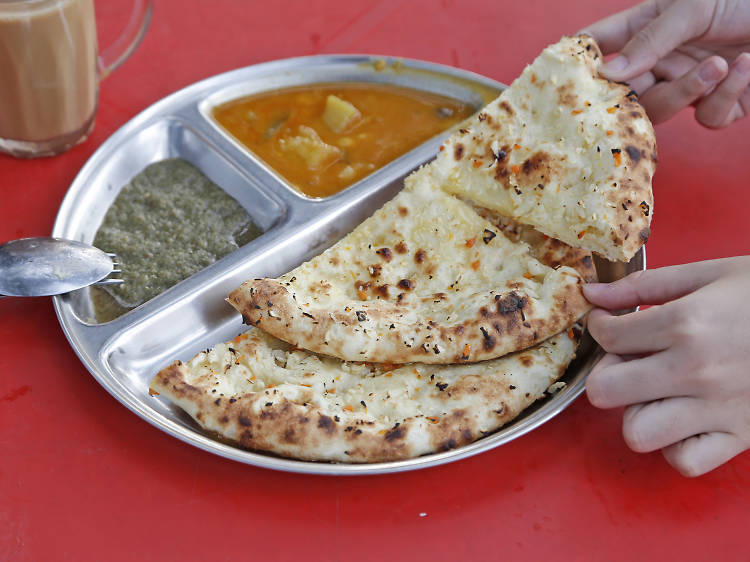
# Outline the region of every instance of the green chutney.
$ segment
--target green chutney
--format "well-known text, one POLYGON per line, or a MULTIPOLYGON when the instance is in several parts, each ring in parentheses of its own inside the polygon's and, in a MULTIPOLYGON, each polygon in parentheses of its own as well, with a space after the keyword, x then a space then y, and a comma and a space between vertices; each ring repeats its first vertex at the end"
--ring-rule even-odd
POLYGON ((182 159, 167 159, 149 165, 124 186, 107 212, 94 240, 94 245, 104 251, 116 253, 121 264, 123 284, 92 287, 92 298, 97 322, 107 322, 140 305, 249 242, 262 234, 243 207, 190 163, 182 159))

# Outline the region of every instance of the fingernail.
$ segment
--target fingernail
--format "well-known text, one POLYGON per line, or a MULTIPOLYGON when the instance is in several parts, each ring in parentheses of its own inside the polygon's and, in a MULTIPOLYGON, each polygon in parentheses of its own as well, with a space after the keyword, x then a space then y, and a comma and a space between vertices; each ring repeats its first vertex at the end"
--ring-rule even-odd
POLYGON ((711 63, 705 64, 699 68, 698 73, 700 79, 706 83, 714 83, 719 81, 723 77, 724 73, 722 69, 712 62, 711 63))
POLYGON ((606 73, 617 73, 622 71, 628 66, 629 62, 627 58, 623 55, 619 55, 615 57, 615 58, 608 62, 602 67, 602 71, 606 73))

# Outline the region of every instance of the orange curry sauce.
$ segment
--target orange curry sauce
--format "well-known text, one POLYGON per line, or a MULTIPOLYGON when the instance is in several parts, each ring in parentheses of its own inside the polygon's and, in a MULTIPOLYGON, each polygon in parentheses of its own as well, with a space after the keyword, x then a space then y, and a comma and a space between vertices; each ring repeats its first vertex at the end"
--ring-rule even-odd
POLYGON ((434 94, 390 85, 366 83, 343 83, 339 84, 321 84, 265 93, 231 101, 214 108, 213 116, 225 129, 301 192, 312 197, 325 197, 338 192, 439 133, 461 122, 475 112, 472 106, 457 100, 434 94), (331 107, 333 101, 336 109, 332 128, 331 107))

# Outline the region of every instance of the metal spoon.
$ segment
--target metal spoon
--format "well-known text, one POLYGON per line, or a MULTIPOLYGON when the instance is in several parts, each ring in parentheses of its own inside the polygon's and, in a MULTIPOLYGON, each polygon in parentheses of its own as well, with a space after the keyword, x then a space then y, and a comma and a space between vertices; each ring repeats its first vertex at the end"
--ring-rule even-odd
POLYGON ((0 245, 0 296, 46 296, 66 293, 96 283, 121 283, 122 279, 112 279, 106 277, 112 273, 119 273, 113 258, 115 254, 108 254, 90 245, 80 242, 55 238, 38 237, 14 240, 0 245))

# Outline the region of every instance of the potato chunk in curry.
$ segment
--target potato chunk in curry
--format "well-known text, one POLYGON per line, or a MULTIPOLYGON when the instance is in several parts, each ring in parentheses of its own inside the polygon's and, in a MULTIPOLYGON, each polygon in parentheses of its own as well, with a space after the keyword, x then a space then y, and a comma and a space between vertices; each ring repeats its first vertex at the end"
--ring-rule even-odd
POLYGON ((350 127, 363 116, 358 109, 352 104, 334 95, 329 95, 326 100, 326 106, 322 118, 328 127, 336 133, 342 133, 350 127))
POLYGON ((323 142, 315 130, 305 125, 301 125, 298 130, 298 134, 294 136, 279 139, 279 143, 281 150, 289 155, 295 155, 303 160, 305 165, 309 170, 314 171, 328 166, 341 157, 342 151, 338 148, 323 142))

